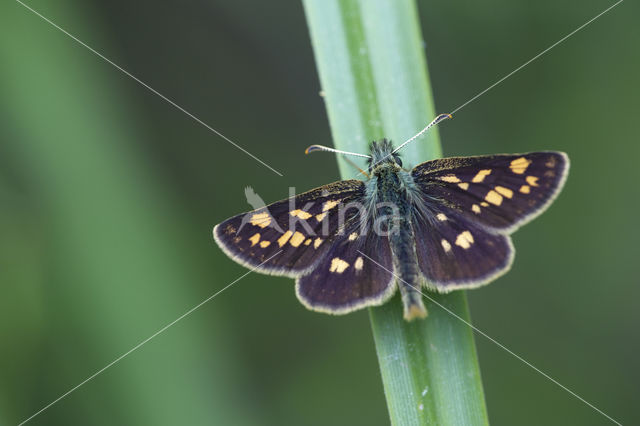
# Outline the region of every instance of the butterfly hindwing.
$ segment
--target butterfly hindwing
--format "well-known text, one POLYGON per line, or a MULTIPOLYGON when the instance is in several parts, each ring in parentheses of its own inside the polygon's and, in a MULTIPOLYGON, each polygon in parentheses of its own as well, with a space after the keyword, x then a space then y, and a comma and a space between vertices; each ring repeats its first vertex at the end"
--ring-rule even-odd
MULTIPOLYGON (((341 222, 338 214, 339 206, 360 200, 364 193, 364 183, 358 180, 347 180, 326 185, 247 213, 235 216, 221 223, 214 228, 214 238, 227 255, 245 266, 257 268, 260 272, 295 277, 311 270, 315 264, 319 262, 330 249, 341 222)), ((349 222, 350 215, 355 215, 355 210, 346 210, 344 222, 349 222)))
POLYGON ((371 233, 362 236, 357 232, 349 232, 334 241, 331 248, 314 270, 307 275, 299 277, 296 281, 296 293, 299 299, 307 308, 318 311, 335 314, 344 314, 368 306, 379 305, 385 302, 396 291, 395 276, 390 272, 393 268, 391 253, 388 239, 371 233))
POLYGON ((568 171, 569 163, 567 155, 560 152, 533 152, 524 154, 450 158, 428 161, 413 168, 412 175, 417 185, 426 196, 425 203, 438 203, 445 214, 459 214, 466 217, 493 232, 510 233, 544 211, 562 188, 568 171))
POLYGON ((446 213, 439 212, 436 216, 436 221, 414 221, 413 225, 416 238, 416 253, 420 269, 425 278, 427 286, 440 292, 447 292, 459 289, 477 287, 490 281, 507 272, 513 260, 514 250, 509 236, 496 233, 488 232, 484 227, 465 217, 454 212, 446 213))

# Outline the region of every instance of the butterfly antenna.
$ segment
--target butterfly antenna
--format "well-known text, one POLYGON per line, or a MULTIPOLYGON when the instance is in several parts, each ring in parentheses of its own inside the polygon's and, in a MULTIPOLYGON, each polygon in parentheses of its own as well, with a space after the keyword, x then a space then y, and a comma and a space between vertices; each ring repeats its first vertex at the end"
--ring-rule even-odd
POLYGON ((356 163, 351 160, 346 156, 343 156, 343 159, 348 163, 355 168, 362 174, 368 178, 370 178, 370 175, 365 171, 359 167, 356 163))
POLYGON ((440 114, 431 122, 419 132, 415 135, 407 140, 396 148, 392 153, 395 153, 408 144, 414 140, 421 136, 426 132, 433 126, 447 119, 451 119, 453 115, 449 114, 440 114))
POLYGON ((305 150, 305 154, 308 154, 312 152, 320 151, 331 152, 346 155, 344 156, 348 155, 366 158, 372 158, 368 155, 362 154, 345 151, 340 150, 320 145, 311 145, 305 150))

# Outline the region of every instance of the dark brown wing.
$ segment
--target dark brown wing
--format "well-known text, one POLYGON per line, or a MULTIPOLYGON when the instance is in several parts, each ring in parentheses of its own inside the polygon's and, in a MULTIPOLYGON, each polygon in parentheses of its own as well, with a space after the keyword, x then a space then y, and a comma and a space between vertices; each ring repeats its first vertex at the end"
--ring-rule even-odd
POLYGON ((454 211, 495 232, 510 233, 539 215, 550 205, 562 188, 568 174, 569 162, 566 153, 549 151, 520 154, 449 158, 430 161, 416 166, 412 171, 412 175, 425 197, 427 204, 431 200, 440 201, 443 206, 442 211, 445 215, 454 211))
POLYGON ((296 277, 310 270, 322 259, 329 249, 341 223, 348 223, 358 212, 354 209, 344 209, 350 203, 360 201, 364 195, 364 182, 357 180, 346 180, 329 184, 272 204, 260 209, 238 215, 226 220, 215 227, 213 231, 215 241, 228 256, 239 263, 263 273, 296 277), (340 214, 344 216, 341 221, 340 214))

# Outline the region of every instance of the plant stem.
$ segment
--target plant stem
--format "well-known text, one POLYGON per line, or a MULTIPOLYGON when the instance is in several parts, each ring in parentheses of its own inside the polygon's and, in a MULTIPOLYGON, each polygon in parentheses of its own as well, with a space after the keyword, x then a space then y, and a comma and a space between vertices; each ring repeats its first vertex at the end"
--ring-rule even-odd
MULTIPOLYGON (((335 146, 339 149, 365 153, 371 141, 387 137, 399 143, 412 136, 436 115, 432 100, 421 33, 414 0, 303 0, 335 146)), ((391 421, 395 425, 487 425, 488 421, 473 335, 470 327, 438 305, 442 305, 464 320, 470 322, 465 292, 460 291, 447 295, 427 293, 431 300, 425 300, 429 315, 427 319, 408 323, 402 319, 402 306, 398 295, 384 306, 370 309, 370 318, 391 421)), ((436 128, 419 140, 403 149, 405 164, 415 164, 441 156, 438 132, 436 128)), ((343 159, 338 158, 342 178, 353 178, 357 174, 343 159)))

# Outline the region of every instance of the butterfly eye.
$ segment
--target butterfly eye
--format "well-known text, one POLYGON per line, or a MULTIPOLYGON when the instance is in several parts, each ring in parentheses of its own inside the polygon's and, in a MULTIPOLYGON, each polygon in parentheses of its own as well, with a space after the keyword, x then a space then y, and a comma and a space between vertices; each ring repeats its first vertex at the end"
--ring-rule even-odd
POLYGON ((394 158, 397 164, 401 167, 403 166, 402 160, 401 159, 399 155, 394 154, 394 158))

